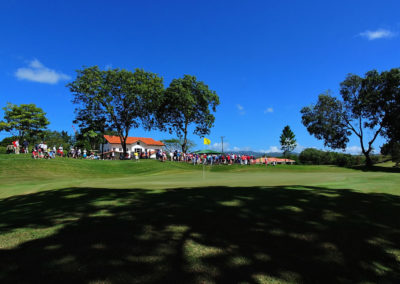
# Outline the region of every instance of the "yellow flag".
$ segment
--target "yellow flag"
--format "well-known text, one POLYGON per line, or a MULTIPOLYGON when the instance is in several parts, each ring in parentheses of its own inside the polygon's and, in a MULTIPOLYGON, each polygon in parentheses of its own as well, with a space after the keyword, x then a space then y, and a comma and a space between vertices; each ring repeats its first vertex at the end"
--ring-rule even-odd
POLYGON ((205 138, 204 139, 204 144, 206 145, 210 145, 211 143, 211 141, 209 139, 205 138))

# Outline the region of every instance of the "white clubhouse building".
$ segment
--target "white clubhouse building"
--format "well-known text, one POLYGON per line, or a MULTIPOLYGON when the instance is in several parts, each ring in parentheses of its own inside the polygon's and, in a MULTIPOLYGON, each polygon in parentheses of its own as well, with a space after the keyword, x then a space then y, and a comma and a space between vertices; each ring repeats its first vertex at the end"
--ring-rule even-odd
MULTIPOLYGON (((157 141, 151 138, 137 137, 127 137, 127 152, 131 155, 136 152, 140 155, 143 153, 148 153, 148 157, 155 158, 155 154, 157 150, 161 150, 165 144, 160 141, 157 141)), ((104 137, 107 142, 106 144, 102 144, 101 147, 105 147, 103 149, 99 149, 105 153, 114 152, 119 155, 124 152, 123 151, 120 138, 117 136, 104 135, 104 137)))

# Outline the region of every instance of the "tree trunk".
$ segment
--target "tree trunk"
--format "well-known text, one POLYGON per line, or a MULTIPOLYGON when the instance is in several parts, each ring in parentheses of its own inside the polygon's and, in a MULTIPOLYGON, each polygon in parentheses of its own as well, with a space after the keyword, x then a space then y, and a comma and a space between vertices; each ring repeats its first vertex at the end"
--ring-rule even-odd
POLYGON ((123 151, 123 159, 125 159, 127 151, 126 150, 126 143, 127 137, 126 137, 122 135, 120 135, 121 144, 123 151))
POLYGON ((367 152, 364 151, 363 153, 366 159, 365 164, 367 167, 371 167, 373 164, 372 160, 370 156, 370 154, 371 153, 367 152))
POLYGON ((125 159, 127 153, 126 148, 126 140, 125 138, 122 142, 123 154, 123 159, 125 159))
POLYGON ((186 153, 187 149, 186 150, 187 146, 187 125, 189 124, 185 123, 184 133, 184 137, 182 145, 182 152, 185 153, 186 153))

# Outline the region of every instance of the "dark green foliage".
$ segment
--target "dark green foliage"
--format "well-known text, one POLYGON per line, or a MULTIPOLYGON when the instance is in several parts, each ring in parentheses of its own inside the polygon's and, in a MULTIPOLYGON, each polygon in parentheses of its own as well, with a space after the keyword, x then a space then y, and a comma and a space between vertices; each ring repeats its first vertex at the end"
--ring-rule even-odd
MULTIPOLYGON (((35 143, 40 143, 41 141, 45 141, 48 146, 51 147, 56 146, 57 150, 59 148, 58 147, 62 145, 65 150, 69 149, 73 142, 73 138, 65 131, 57 132, 59 131, 53 131, 47 130, 49 131, 44 131, 40 136, 36 138, 35 143)), ((33 146, 34 142, 30 145, 33 146)))
POLYGON ((346 166, 346 167, 363 164, 364 160, 361 156, 353 156, 353 155, 334 152, 328 152, 319 150, 312 148, 307 148, 302 151, 299 156, 299 159, 302 164, 315 165, 329 165, 346 166))
MULTIPOLYGON (((64 131, 59 132, 59 131, 44 130, 36 135, 31 137, 29 141, 29 149, 32 149, 33 146, 42 142, 43 140, 50 147, 56 146, 57 148, 62 145, 64 149, 68 149, 74 142, 73 137, 68 134, 68 132, 64 131)), ((4 138, 0 143, 0 146, 4 147, 4 151, 0 151, 0 153, 4 153, 6 145, 11 145, 12 143, 18 137, 13 136, 4 138)))
POLYGON ((350 73, 340 85, 341 100, 333 97, 328 93, 319 96, 317 104, 313 106, 305 107, 301 110, 303 123, 309 132, 317 138, 324 141, 324 145, 336 149, 345 149, 349 140, 350 135, 355 134, 359 139, 362 152, 365 157, 366 165, 370 167, 373 163, 371 156, 373 149, 372 145, 378 136, 385 133, 390 137, 395 137, 399 126, 399 106, 400 74, 399 69, 392 69, 391 71, 379 73, 375 70, 367 72, 363 78, 350 73), (371 140, 365 141, 365 131, 372 132, 371 140))
POLYGON ((82 134, 88 137, 95 138, 102 135, 107 130, 116 131, 121 140, 123 151, 126 155, 126 141, 130 129, 135 128, 142 127, 147 130, 153 128, 155 124, 155 113, 159 108, 162 100, 163 90, 163 79, 153 73, 147 72, 141 69, 137 69, 133 72, 123 69, 101 70, 96 66, 77 71, 77 76, 76 80, 67 85, 74 96, 73 102, 77 105, 76 112, 76 120, 83 129, 82 134))
MULTIPOLYGON (((296 163, 296 165, 300 165, 302 164, 299 158, 299 154, 290 153, 285 156, 277 156, 277 158, 281 158, 294 160, 296 163)), ((264 156, 267 157, 271 157, 268 153, 267 155, 263 155, 264 158, 264 156)), ((259 157, 254 156, 257 158, 259 157)))
POLYGON ((285 126, 280 137, 280 143, 282 152, 283 150, 284 157, 287 157, 289 153, 293 151, 296 147, 297 145, 294 133, 292 131, 289 126, 288 124, 287 126, 285 126))
POLYGON ((12 142, 16 140, 17 139, 19 138, 15 136, 10 136, 5 138, 0 142, 0 146, 4 146, 5 147, 12 144, 12 142))
POLYGON ((319 95, 318 100, 316 105, 302 108, 301 112, 302 114, 302 123, 306 126, 309 133, 314 135, 318 140, 323 140, 325 146, 337 149, 345 148, 349 140, 348 136, 352 134, 348 129, 344 127, 343 116, 344 116, 342 104, 338 99, 331 96, 329 92, 319 95))
POLYGON ((4 131, 9 132, 20 140, 26 139, 29 140, 38 135, 44 130, 46 129, 49 122, 46 117, 46 113, 42 109, 38 107, 34 104, 26 104, 16 105, 9 103, 3 108, 4 112, 4 120, 0 121, 0 131, 4 131))
POLYGON ((381 74, 382 79, 385 83, 381 88, 382 95, 375 105, 385 110, 385 115, 382 123, 385 135, 391 143, 400 143, 400 68, 396 68, 389 71, 383 72, 381 74))
POLYGON ((395 162, 397 167, 399 166, 400 162, 400 143, 396 142, 391 142, 384 144, 381 148, 381 153, 384 155, 390 155, 393 162, 395 162))
POLYGON ((210 90, 206 84, 201 81, 197 81, 196 77, 188 75, 184 75, 184 77, 179 79, 174 79, 166 90, 163 102, 158 114, 158 121, 160 129, 167 129, 170 133, 174 132, 182 142, 182 152, 188 151, 187 136, 190 125, 194 126, 193 134, 201 136, 208 135, 216 117, 211 113, 216 111, 216 108, 219 104, 219 98, 215 91, 210 90))

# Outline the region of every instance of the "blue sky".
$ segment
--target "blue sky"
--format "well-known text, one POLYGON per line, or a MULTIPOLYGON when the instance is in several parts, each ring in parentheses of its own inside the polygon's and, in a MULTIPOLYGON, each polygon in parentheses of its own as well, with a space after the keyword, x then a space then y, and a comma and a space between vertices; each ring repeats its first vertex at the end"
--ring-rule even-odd
MULTIPOLYGON (((316 101, 318 95, 329 88, 337 96, 339 84, 348 73, 363 74, 370 69, 385 70, 400 66, 400 1, 347 1, 202 1, 158 1, 2 1, 0 9, 0 107, 8 103, 34 103, 45 110, 51 123, 50 129, 72 131, 71 125, 74 116, 71 95, 65 85, 76 76, 75 70, 96 64, 102 68, 141 68, 162 75, 166 86, 174 78, 190 74, 203 81, 220 96, 221 103, 217 110, 215 126, 209 137, 213 144, 220 142, 220 136, 225 136, 225 148, 272 151, 279 147, 279 136, 284 126, 290 124, 300 146, 323 148, 323 143, 310 135, 301 123, 300 108, 316 101)), ((133 129, 131 135, 161 139, 171 137, 165 133, 155 132, 147 133, 140 129, 133 129)), ((359 145, 354 136, 349 144, 348 152, 357 152, 359 145)), ((192 135, 191 138, 201 146, 201 140, 192 135)), ((384 140, 377 139, 376 149, 384 140)), ((6 137, 7 133, 0 133, 0 139, 6 137)))

